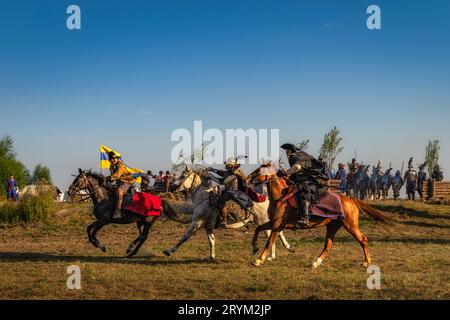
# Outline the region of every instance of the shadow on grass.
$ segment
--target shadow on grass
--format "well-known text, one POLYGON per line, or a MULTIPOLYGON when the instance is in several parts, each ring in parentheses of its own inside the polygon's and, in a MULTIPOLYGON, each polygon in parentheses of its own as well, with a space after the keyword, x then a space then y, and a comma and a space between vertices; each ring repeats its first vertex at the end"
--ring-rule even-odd
POLYGON ((421 227, 435 228, 444 229, 450 229, 450 225, 441 225, 432 223, 422 222, 410 221, 406 221, 408 222, 399 222, 402 224, 414 226, 421 227))
MULTIPOLYGON (((372 242, 392 243, 415 244, 450 244, 450 239, 437 239, 415 238, 406 237, 398 238, 379 238, 369 237, 369 247, 372 242)), ((352 243, 359 244, 355 239, 348 237, 344 238, 337 236, 334 242, 335 244, 342 243, 352 243)), ((310 239, 310 241, 319 242, 324 242, 324 238, 317 237, 310 239)))
POLYGON ((208 263, 201 259, 194 259, 174 260, 169 258, 167 259, 162 259, 158 257, 154 258, 139 258, 141 257, 132 258, 108 256, 79 256, 61 255, 48 253, 28 252, 19 252, 15 253, 11 252, 0 252, 0 262, 26 262, 24 261, 33 262, 72 262, 99 263, 112 264, 110 263, 121 264, 155 265, 185 265, 196 263, 203 264, 208 263))
POLYGON ((448 215, 436 214, 431 214, 427 211, 420 210, 416 210, 411 208, 407 208, 403 206, 400 204, 370 204, 374 207, 382 212, 399 214, 400 215, 404 215, 412 217, 431 219, 450 219, 450 214, 448 215))

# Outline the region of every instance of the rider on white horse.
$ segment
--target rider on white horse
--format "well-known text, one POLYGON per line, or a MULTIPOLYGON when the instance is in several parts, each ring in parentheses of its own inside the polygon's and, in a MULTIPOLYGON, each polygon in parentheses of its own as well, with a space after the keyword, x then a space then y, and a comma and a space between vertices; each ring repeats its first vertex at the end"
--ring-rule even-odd
POLYGON ((220 215, 223 219, 226 225, 228 213, 226 206, 226 202, 230 200, 234 200, 244 209, 248 209, 252 207, 253 203, 249 196, 246 193, 246 185, 245 176, 242 170, 239 169, 240 165, 237 161, 237 159, 231 158, 225 162, 225 170, 220 170, 212 168, 208 168, 208 170, 213 172, 220 177, 219 183, 224 185, 225 189, 221 194, 217 202, 218 208, 220 212, 220 215))

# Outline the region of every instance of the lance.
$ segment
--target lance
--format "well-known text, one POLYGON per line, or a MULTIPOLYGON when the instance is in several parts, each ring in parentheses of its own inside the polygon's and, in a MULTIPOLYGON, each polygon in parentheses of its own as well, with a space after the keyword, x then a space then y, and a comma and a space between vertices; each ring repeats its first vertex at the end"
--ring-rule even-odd
POLYGON ((401 171, 401 177, 403 174, 404 161, 402 162, 401 171))

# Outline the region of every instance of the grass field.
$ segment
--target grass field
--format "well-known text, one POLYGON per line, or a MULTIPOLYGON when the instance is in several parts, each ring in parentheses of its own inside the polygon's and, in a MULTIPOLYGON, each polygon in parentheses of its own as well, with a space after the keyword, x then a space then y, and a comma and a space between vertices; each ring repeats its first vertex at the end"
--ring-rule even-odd
MULTIPOLYGON (((398 222, 393 226, 387 226, 362 218, 361 229, 369 237, 369 247, 373 263, 381 268, 381 290, 369 290, 366 285, 368 273, 360 264, 363 260, 362 250, 357 242, 343 229, 338 232, 334 247, 319 269, 311 269, 311 264, 322 250, 325 228, 305 231, 286 231, 286 238, 297 251, 291 254, 278 243, 277 259, 258 268, 251 265, 255 258, 251 254, 251 239, 253 228, 250 233, 231 230, 216 230, 217 263, 207 263, 202 260, 209 254, 209 246, 204 230, 200 231, 173 256, 168 258, 161 251, 174 244, 185 231, 186 226, 172 222, 158 222, 141 252, 141 258, 122 258, 127 246, 137 236, 135 226, 106 226, 99 234, 99 238, 107 247, 107 252, 103 253, 89 244, 85 232, 86 227, 92 220, 89 205, 64 204, 46 223, 0 225, 0 299, 290 299, 450 299, 450 206, 413 203, 402 201, 376 202, 376 206, 398 222), (67 267, 71 265, 78 265, 81 269, 81 290, 67 290, 67 267)), ((266 238, 262 236, 260 240, 260 248, 266 238)))

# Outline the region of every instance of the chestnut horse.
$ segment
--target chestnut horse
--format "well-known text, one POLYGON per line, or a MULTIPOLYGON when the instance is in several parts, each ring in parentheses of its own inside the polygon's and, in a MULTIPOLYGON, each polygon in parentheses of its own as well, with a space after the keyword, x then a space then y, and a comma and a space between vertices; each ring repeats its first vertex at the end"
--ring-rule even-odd
MULTIPOLYGON (((298 219, 295 198, 295 188, 286 178, 278 176, 274 167, 262 166, 253 173, 251 178, 254 184, 266 183, 267 185, 270 203, 270 221, 256 228, 252 244, 254 255, 258 251, 257 244, 258 234, 264 230, 271 230, 270 236, 261 255, 253 264, 259 266, 263 264, 269 254, 269 250, 275 241, 279 233, 284 229, 297 229, 297 223, 298 219)), ((368 239, 360 230, 358 225, 359 219, 359 209, 363 210, 375 219, 384 223, 388 223, 390 219, 382 213, 369 205, 348 197, 342 194, 339 194, 344 212, 344 219, 340 220, 332 218, 325 218, 312 216, 309 226, 301 227, 301 229, 309 229, 326 226, 326 236, 324 248, 320 255, 313 264, 314 268, 318 267, 329 252, 332 246, 336 233, 342 226, 359 242, 363 249, 365 260, 364 258, 363 266, 367 267, 371 262, 368 250, 368 239)))

